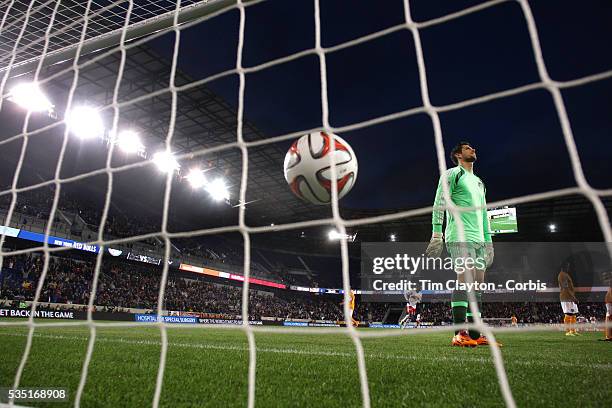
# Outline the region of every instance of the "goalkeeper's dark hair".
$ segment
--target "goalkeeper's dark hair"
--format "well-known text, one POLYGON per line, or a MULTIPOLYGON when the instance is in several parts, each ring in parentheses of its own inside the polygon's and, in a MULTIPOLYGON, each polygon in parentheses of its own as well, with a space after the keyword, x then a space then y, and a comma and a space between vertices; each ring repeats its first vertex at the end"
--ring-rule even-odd
POLYGON ((458 165, 458 162, 455 156, 457 154, 461 153, 462 149, 463 146, 466 145, 471 146, 471 143, 467 141, 461 141, 456 145, 454 146, 450 153, 450 158, 452 162, 456 165, 458 165))

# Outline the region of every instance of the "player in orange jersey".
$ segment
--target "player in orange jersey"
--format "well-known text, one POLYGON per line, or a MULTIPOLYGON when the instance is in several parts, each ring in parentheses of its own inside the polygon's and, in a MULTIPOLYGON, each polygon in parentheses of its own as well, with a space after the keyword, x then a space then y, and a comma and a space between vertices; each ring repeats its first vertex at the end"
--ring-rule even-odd
MULTIPOLYGON (((359 321, 355 319, 354 320, 355 300, 355 293, 352 289, 349 292, 349 308, 351 320, 351 324, 355 327, 359 326, 359 321)), ((344 305, 344 302, 342 302, 341 305, 344 305)))
POLYGON ((576 297, 572 278, 569 274, 569 264, 565 263, 562 267, 558 275, 558 282, 560 290, 560 299, 561 305, 564 315, 564 322, 566 329, 565 336, 575 336, 578 334, 576 328, 576 317, 578 313, 578 307, 577 305, 578 301, 576 297))

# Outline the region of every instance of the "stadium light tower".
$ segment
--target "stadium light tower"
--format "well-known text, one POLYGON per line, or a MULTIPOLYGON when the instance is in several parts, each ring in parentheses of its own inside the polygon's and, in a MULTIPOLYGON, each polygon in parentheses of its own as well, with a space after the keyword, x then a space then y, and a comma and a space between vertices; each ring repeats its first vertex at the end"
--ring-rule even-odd
POLYGON ((201 169, 195 168, 197 169, 192 169, 188 175, 186 176, 187 180, 194 189, 196 189, 204 186, 207 184, 207 180, 203 173, 201 169))
POLYGON ((162 151, 161 152, 155 153, 152 160, 156 164, 160 171, 165 172, 172 172, 179 169, 180 166, 174 157, 170 152, 162 151))
POLYGON ((80 106, 72 109, 66 116, 65 120, 70 132, 83 139, 90 139, 96 137, 102 136, 104 132, 104 126, 101 117, 96 109, 86 106, 80 106))
POLYGON ((215 201, 228 200, 230 197, 229 190, 225 183, 220 177, 205 185, 206 192, 207 191, 215 201))
POLYGON ((31 112, 51 112, 53 109, 53 105, 47 97, 36 83, 30 82, 32 83, 22 83, 18 84, 11 89, 8 99, 31 112))
POLYGON ((139 152, 145 148, 141 141, 139 135, 135 131, 129 130, 122 130, 118 135, 116 141, 117 144, 121 150, 127 153, 135 153, 139 152))

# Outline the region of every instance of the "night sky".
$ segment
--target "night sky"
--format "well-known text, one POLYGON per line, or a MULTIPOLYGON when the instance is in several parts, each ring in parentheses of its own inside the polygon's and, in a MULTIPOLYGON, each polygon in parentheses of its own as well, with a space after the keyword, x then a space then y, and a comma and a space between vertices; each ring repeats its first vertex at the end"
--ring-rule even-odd
MULTIPOLYGON (((468 140, 476 147, 479 157, 475 171, 487 183, 489 201, 574 186, 575 181, 551 95, 544 89, 440 114, 446 152, 459 140, 468 140)), ((539 81, 525 20, 518 2, 508 2, 421 31, 431 102, 440 106, 539 81)), ((432 125, 428 116, 422 114, 340 134, 353 146, 359 161, 359 177, 353 191, 342 200, 342 206, 352 208, 386 208, 430 205, 438 176, 432 125)), ((411 32, 403 30, 378 39, 330 54, 327 58, 330 122, 337 127, 420 106, 421 100, 415 52, 411 32)), ((612 34, 612 3, 603 1, 569 2, 530 2, 535 17, 548 70, 553 79, 563 81, 605 71, 612 67, 612 54, 607 52, 612 34)), ((321 126, 319 58, 311 55, 246 76, 245 116, 269 137, 321 126)), ((269 1, 247 8, 243 65, 248 67, 314 47, 314 7, 312 1, 290 1, 269 1)), ((563 94, 587 179, 596 188, 611 188, 608 174, 611 148, 612 79, 608 79, 580 87, 564 90, 563 94)), ((202 78, 235 67, 239 14, 233 11, 182 32, 179 68, 195 78, 202 78)), ((384 1, 374 7, 372 1, 321 1, 322 43, 327 47, 403 23, 403 1, 384 1)), ((473 1, 412 1, 412 18, 417 21, 429 20, 483 2, 473 1)), ((237 77, 210 83, 211 88, 237 107, 237 77)), ((152 44, 158 52, 170 57, 174 36, 166 36, 152 44)), ((281 144, 284 151, 290 145, 289 141, 281 144)))

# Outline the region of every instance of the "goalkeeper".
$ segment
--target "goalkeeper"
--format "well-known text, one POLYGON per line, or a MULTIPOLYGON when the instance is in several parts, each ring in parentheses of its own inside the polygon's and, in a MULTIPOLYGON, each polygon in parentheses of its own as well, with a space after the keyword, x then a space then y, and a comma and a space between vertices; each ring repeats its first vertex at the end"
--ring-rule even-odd
MULTIPOLYGON (((485 198, 486 190, 483 181, 473 173, 473 166, 477 158, 475 149, 467 142, 460 142, 451 150, 450 158, 457 166, 446 171, 446 179, 450 198, 456 207, 483 207, 477 210, 462 211, 459 215, 463 225, 465 239, 461 240, 459 236, 458 222, 450 211, 446 211, 446 228, 443 235, 442 229, 445 213, 441 208, 445 205, 443 186, 443 177, 440 177, 435 197, 432 218, 432 237, 425 254, 433 258, 441 257, 444 241, 453 260, 459 283, 471 282, 465 276, 470 273, 471 281, 484 282, 485 270, 492 264, 494 255, 490 228, 487 215, 485 198), (465 264, 468 258, 474 259, 473 268, 458 267, 465 264)), ((465 290, 453 290, 451 301, 453 324, 465 324, 466 316, 469 323, 473 322, 475 311, 469 309, 468 294, 465 290)), ((451 345, 473 347, 479 345, 488 345, 489 341, 477 330, 457 330, 452 340, 451 345)), ((476 290, 474 294, 481 311, 481 292, 476 290)))

